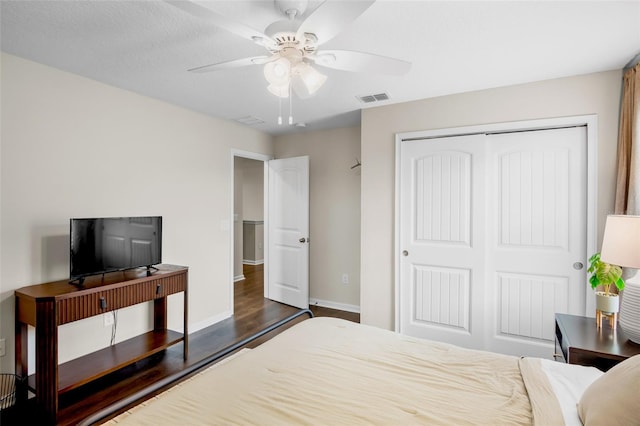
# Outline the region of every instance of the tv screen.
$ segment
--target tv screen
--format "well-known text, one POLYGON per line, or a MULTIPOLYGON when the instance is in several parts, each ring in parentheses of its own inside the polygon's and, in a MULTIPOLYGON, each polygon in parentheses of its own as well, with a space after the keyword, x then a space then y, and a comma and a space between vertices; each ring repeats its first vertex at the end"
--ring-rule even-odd
POLYGON ((141 267, 148 267, 161 263, 162 243, 162 216, 149 216, 145 217, 89 218, 70 218, 70 281, 78 280, 83 281, 86 276, 141 267))

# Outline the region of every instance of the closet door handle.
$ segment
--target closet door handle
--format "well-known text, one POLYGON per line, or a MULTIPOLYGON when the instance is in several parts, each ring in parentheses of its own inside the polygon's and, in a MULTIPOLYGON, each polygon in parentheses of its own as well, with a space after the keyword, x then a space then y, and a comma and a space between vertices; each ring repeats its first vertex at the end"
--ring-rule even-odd
POLYGON ((299 241, 300 243, 304 243, 309 241, 309 240, 303 237, 304 238, 300 238, 299 241))

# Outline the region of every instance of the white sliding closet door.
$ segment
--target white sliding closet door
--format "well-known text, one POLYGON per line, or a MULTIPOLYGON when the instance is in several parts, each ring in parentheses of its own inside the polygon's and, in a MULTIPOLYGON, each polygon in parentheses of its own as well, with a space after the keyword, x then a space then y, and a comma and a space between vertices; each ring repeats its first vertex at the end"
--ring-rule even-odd
POLYGON ((483 227, 485 220, 485 199, 482 194, 485 187, 485 135, 465 136, 403 142, 401 165, 401 206, 400 227, 402 255, 400 259, 401 275, 401 333, 448 342, 467 347, 483 347, 483 311, 485 263, 484 258, 485 233, 483 227))
POLYGON ((491 211, 487 224, 488 246, 486 253, 489 287, 487 311, 491 322, 486 348, 497 352, 549 357, 555 334, 554 317, 555 312, 583 314, 587 287, 585 280, 586 270, 579 265, 586 257, 586 126, 558 129, 488 135, 491 180, 488 191, 491 211))
POLYGON ((448 342, 469 347, 519 355, 552 356, 555 312, 584 314, 586 292, 585 271, 580 265, 586 258, 586 127, 567 128, 496 134, 486 134, 404 141, 400 148, 399 217, 399 331, 405 334, 448 342))

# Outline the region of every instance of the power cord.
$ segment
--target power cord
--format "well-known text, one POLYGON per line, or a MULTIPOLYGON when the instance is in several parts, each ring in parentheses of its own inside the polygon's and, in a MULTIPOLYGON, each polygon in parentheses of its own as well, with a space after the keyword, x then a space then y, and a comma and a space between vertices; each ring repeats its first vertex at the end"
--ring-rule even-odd
POLYGON ((113 310, 115 311, 111 311, 113 318, 113 322, 112 326, 111 335, 110 345, 113 346, 115 343, 116 334, 117 330, 117 325, 118 319, 117 321, 118 314, 117 316, 118 310, 113 310))

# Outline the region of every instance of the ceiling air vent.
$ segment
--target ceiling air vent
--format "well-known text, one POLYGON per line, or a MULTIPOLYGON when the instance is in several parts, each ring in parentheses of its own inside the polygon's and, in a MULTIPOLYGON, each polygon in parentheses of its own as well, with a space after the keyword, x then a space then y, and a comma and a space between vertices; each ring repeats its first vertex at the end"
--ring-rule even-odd
POLYGON ((235 121, 248 126, 257 125, 265 123, 266 122, 258 118, 251 116, 244 116, 246 117, 241 117, 233 119, 235 120, 235 121))
POLYGON ((389 96, 385 93, 382 93, 378 94, 361 96, 357 96, 358 99, 363 103, 370 103, 384 101, 389 100, 389 96))

